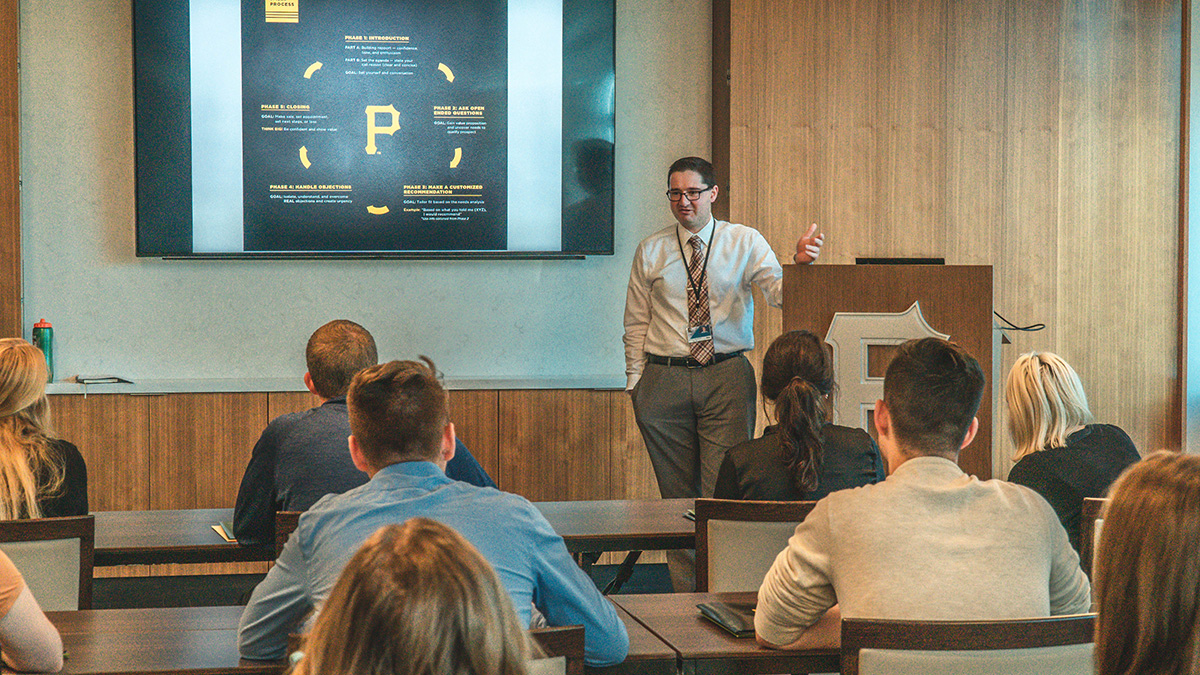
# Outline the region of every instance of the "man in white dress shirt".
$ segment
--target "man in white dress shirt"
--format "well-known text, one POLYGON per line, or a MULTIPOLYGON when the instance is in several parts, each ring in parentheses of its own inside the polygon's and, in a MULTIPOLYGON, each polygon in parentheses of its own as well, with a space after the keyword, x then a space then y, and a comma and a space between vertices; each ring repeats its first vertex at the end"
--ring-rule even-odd
MULTIPOLYGON (((772 248, 756 229, 713 219, 711 209, 719 194, 712 165, 704 159, 689 156, 675 161, 668 170, 668 198, 676 222, 641 241, 633 259, 624 318, 627 385, 663 498, 711 496, 725 450, 752 437, 755 425, 756 391, 753 368, 742 353, 754 347, 752 285, 758 285, 768 303, 778 308, 782 302, 782 269, 772 248)), ((813 224, 797 243, 794 263, 812 263, 819 255, 824 236, 813 224)), ((683 576, 691 572, 674 564, 671 571, 676 590, 686 590, 691 581, 683 576)))

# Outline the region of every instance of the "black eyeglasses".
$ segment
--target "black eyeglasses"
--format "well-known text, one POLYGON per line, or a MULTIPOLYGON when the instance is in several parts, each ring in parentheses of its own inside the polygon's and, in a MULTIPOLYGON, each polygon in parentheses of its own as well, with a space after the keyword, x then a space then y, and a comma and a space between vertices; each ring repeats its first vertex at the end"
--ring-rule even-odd
POLYGON ((665 194, 671 202, 677 202, 685 197, 690 201, 695 201, 699 199, 702 194, 712 189, 715 186, 711 186, 701 189, 694 188, 685 190, 673 189, 668 190, 665 194))

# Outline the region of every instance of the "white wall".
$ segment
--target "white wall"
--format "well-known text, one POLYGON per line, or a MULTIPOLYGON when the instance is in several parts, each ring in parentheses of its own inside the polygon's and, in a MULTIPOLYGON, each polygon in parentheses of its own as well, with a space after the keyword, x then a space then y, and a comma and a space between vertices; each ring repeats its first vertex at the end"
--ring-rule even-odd
POLYGON ((678 156, 710 153, 710 3, 673 0, 617 0, 617 123, 615 256, 573 261, 270 261, 164 261, 134 257, 134 212, 131 24, 129 0, 26 0, 21 7, 21 144, 24 317, 26 338, 39 317, 55 326, 56 377, 105 372, 138 379, 294 377, 303 370, 303 345, 314 328, 332 318, 354 318, 374 332, 384 359, 429 354, 449 377, 542 378, 596 376, 618 380, 623 372, 621 326, 625 287, 633 249, 641 238, 671 221, 663 191, 666 166, 678 156))

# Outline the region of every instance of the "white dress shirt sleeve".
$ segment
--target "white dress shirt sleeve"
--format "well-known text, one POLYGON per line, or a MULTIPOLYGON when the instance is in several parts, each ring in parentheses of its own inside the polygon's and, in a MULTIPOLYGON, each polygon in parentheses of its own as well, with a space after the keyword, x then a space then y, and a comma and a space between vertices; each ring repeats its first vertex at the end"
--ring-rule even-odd
POLYGON ((749 277, 748 281, 758 286, 762 292, 765 300, 770 306, 778 308, 782 307, 783 298, 782 287, 782 268, 772 248, 763 236, 756 230, 751 230, 754 235, 746 271, 749 277))
POLYGON ((624 334, 623 339, 625 350, 627 385, 627 391, 634 388, 641 376, 645 362, 645 339, 651 317, 650 282, 646 275, 643 248, 640 244, 634 256, 631 269, 624 315, 624 334))

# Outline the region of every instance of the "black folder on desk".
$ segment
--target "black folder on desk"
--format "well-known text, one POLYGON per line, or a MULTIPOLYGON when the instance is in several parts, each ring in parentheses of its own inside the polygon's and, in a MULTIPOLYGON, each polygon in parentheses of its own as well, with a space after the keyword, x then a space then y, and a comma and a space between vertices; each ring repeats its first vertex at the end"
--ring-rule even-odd
POLYGON ((702 616, 738 638, 748 638, 755 636, 754 623, 754 604, 729 603, 716 601, 696 605, 702 616))

